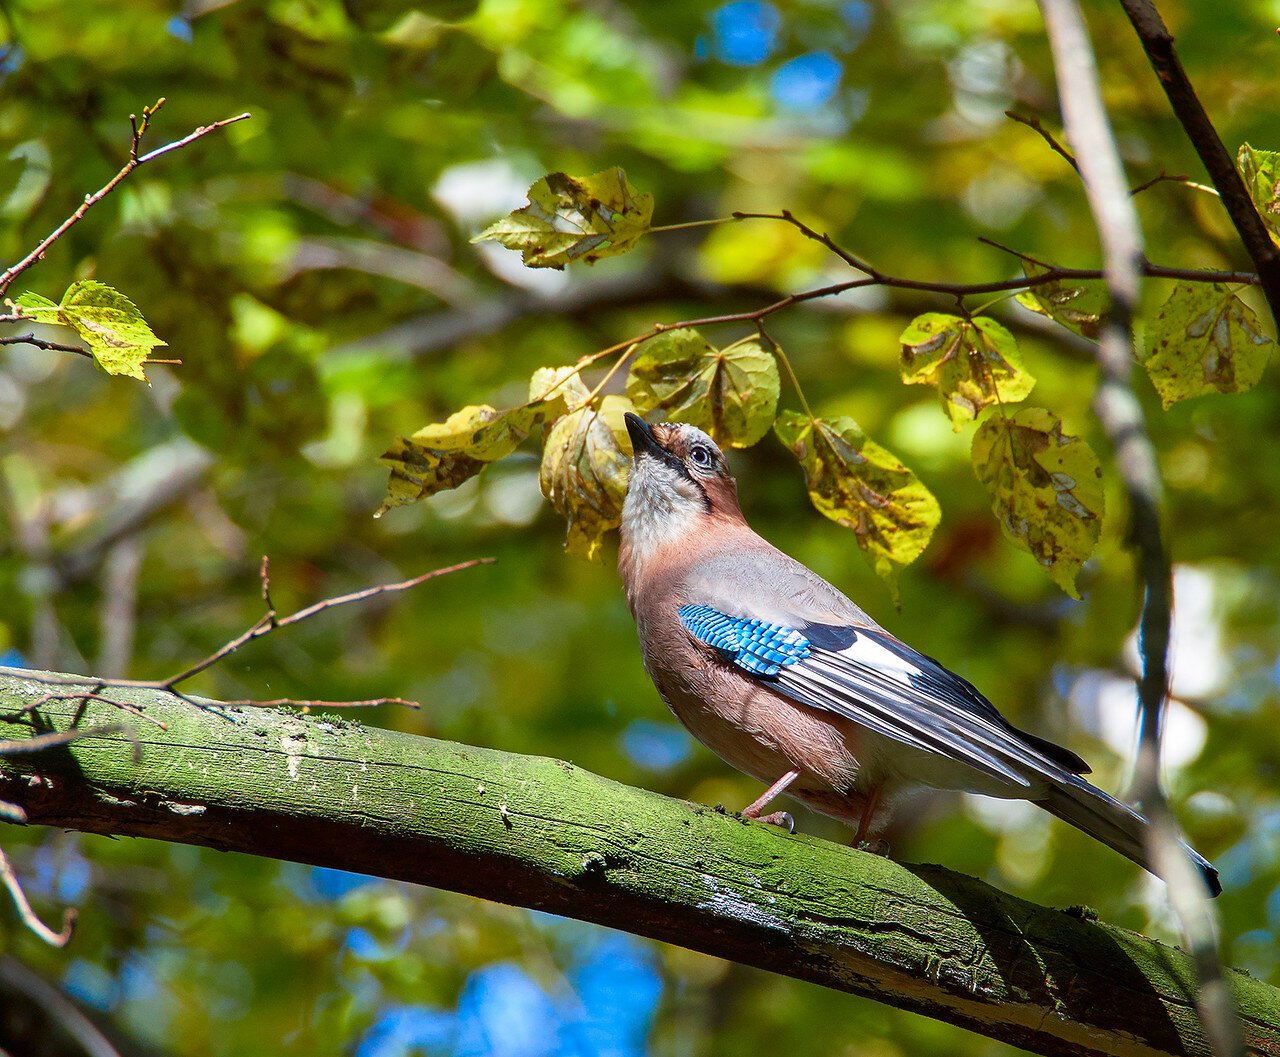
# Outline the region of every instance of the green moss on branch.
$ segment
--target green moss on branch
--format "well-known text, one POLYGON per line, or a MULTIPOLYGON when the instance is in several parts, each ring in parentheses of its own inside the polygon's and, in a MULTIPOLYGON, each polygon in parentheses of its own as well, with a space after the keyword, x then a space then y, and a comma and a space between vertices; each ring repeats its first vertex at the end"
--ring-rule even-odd
MULTIPOLYGON (((4 733, 13 738, 112 721, 129 729, 42 752, 0 758, 0 798, 21 804, 34 824, 179 842, 397 878, 612 926, 909 1009, 1041 1054, 1208 1054, 1195 1013, 1192 966, 1183 952, 1139 935, 1011 897, 977 880, 933 866, 911 866, 609 781, 562 761, 523 756, 375 729, 344 720, 265 709, 196 707, 159 692, 111 689, 111 697, 145 708, 167 731, 97 703, 48 701, 4 733)), ((1280 1055, 1280 992, 1240 973, 1230 973, 1249 1047, 1258 1054, 1280 1055)), ((0 715, 30 704, 50 689, 31 680, 0 676, 0 715)))

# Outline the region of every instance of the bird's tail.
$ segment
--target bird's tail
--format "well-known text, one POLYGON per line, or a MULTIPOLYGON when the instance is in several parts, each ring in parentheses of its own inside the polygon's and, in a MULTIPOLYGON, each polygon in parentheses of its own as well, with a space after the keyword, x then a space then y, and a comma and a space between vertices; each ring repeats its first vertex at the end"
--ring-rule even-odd
MULTIPOLYGON (((1072 781, 1052 783, 1047 797, 1037 803, 1051 813, 1114 849, 1153 874, 1157 873, 1147 852, 1145 837, 1151 825, 1141 814, 1078 777, 1072 781)), ((1184 842, 1183 847, 1200 870, 1212 896, 1216 897, 1222 891, 1216 868, 1184 842)))

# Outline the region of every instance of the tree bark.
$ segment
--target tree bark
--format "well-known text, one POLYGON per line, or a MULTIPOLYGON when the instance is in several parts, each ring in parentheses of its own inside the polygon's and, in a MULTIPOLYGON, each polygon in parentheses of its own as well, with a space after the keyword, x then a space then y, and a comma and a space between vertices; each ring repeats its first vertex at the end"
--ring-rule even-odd
MULTIPOLYGON (((53 688, 30 679, 0 676, 0 715, 8 714, 10 738, 116 722, 118 730, 39 752, 0 756, 0 798, 21 805, 32 823, 106 834, 149 837, 395 878, 595 922, 875 999, 1045 1055, 1208 1055, 1208 1046, 1194 1009, 1195 975, 1189 958, 1179 950, 1131 932, 1009 896, 975 879, 937 867, 905 864, 609 781, 560 760, 529 757, 376 729, 331 716, 191 703, 157 691, 109 689, 103 695, 144 708, 165 730, 101 703, 58 699, 17 715, 53 688)), ((1251 1053, 1280 1056, 1280 991, 1240 973, 1227 972, 1251 1053)))

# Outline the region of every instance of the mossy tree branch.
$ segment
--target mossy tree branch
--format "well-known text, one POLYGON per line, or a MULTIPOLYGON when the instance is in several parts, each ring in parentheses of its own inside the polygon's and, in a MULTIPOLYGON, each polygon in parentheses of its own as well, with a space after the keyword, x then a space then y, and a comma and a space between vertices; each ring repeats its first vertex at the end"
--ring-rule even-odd
MULTIPOLYGON (((1045 1055, 1206 1055, 1209 1049, 1194 1008, 1195 974, 1186 954, 1148 938, 1005 895, 980 881, 933 866, 908 865, 615 783, 565 763, 379 730, 324 716, 191 703, 169 693, 137 688, 112 691, 166 725, 143 724, 99 702, 47 700, 36 709, 20 711, 50 692, 48 684, 6 675, 0 678, 0 714, 9 713, 11 738, 113 722, 137 726, 38 752, 0 758, 0 797, 21 805, 32 823, 106 834, 141 836, 375 874, 613 926, 912 1010, 1045 1055)), ((1252 1053, 1280 1056, 1280 991, 1236 972, 1227 973, 1252 1053)))

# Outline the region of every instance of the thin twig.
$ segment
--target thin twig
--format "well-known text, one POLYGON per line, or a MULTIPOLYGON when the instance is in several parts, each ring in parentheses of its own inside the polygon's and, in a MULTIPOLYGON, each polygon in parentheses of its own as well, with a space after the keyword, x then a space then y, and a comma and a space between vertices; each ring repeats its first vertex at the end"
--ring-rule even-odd
POLYGON ((52 1023, 56 1023, 84 1052, 87 1057, 120 1057, 119 1052, 99 1030, 60 990, 15 959, 10 954, 0 955, 0 981, 24 996, 34 1005, 43 1009, 52 1023))
POLYGON ((375 699, 333 701, 284 698, 265 700, 251 699, 229 700, 219 700, 219 706, 253 707, 257 708, 292 707, 307 711, 314 708, 339 709, 370 708, 386 705, 393 705, 415 709, 420 709, 420 703, 412 700, 395 697, 384 697, 375 699))
MULTIPOLYGON (((102 690, 109 688, 148 689, 184 696, 175 689, 178 685, 213 666, 248 643, 279 629, 291 626, 334 607, 412 588, 440 576, 495 562, 494 558, 474 559, 432 571, 402 582, 381 585, 322 600, 285 617, 278 617, 270 596, 269 561, 264 555, 259 572, 267 612, 245 631, 202 660, 165 679, 142 680, 64 675, 0 666, 0 675, 10 675, 48 686, 93 687, 87 692, 47 694, 23 710, 28 712, 53 699, 77 699, 92 700, 133 711, 134 707, 100 696, 102 690)), ((391 704, 414 708, 420 707, 417 702, 397 697, 386 697, 356 701, 340 701, 289 699, 228 701, 223 704, 247 707, 269 707, 289 705, 304 708, 357 708, 391 704)), ((42 736, 69 740, 106 730, 100 726, 92 731, 42 736)), ((0 754, 4 754, 6 745, 31 747, 39 738, 24 741, 0 742, 0 754)), ((16 749, 7 751, 34 751, 34 748, 16 749)))
POLYGON ((122 728, 116 724, 105 724, 94 727, 74 729, 37 735, 27 739, 8 739, 0 740, 0 756, 6 756, 32 753, 59 747, 84 738, 122 732, 122 728))
POLYGON ((1178 119, 1205 167, 1258 273, 1261 286, 1276 322, 1280 327, 1280 251, 1273 241, 1234 163, 1197 95, 1176 52, 1173 38, 1151 0, 1120 0, 1178 119))
POLYGON ((1220 194, 1215 188, 1205 184, 1193 181, 1188 175, 1172 175, 1162 172, 1156 176, 1130 189, 1130 196, 1135 196, 1156 185, 1163 182, 1169 182, 1178 183, 1195 190, 1201 191, 1220 198, 1220 194))
POLYGON ((60 931, 56 932, 44 924, 32 908, 7 856, 0 849, 0 877, 11 896, 21 919, 28 928, 49 945, 59 948, 65 947, 72 937, 78 914, 74 908, 65 908, 63 912, 63 925, 60 931))
POLYGON ((6 801, 0 800, 0 819, 20 824, 24 824, 29 820, 26 811, 19 805, 6 801))
POLYGON ((1011 255, 1024 262, 1030 262, 1041 267, 1052 269, 1053 265, 1007 246, 989 237, 983 236, 978 236, 978 241, 1011 255))
POLYGON ((1038 118, 1021 114, 1015 110, 1009 109, 1004 112, 1007 117, 1030 128, 1042 137, 1042 138, 1054 152, 1058 154, 1079 174, 1081 168, 1074 155, 1055 138, 1043 125, 1038 118))
POLYGON ((736 211, 731 215, 735 220, 748 219, 766 219, 783 221, 797 228, 804 236, 822 244, 852 267, 864 272, 873 277, 880 277, 881 273, 864 260, 841 247, 826 233, 820 233, 799 220, 788 210, 784 209, 779 214, 743 212, 736 211))
MULTIPOLYGON (((837 296, 852 290, 878 286, 948 295, 962 303, 964 297, 980 294, 1020 291, 1058 282, 1103 279, 1102 270, 1047 267, 1041 274, 982 283, 968 284, 914 280, 875 272, 864 277, 794 293, 757 309, 655 324, 649 329, 582 358, 548 391, 549 395, 587 367, 610 355, 625 351, 627 356, 632 355, 635 347, 671 330, 737 323, 759 324, 769 316, 802 303, 837 296)), ((1229 283, 1245 285, 1255 284, 1258 278, 1254 273, 1182 269, 1145 263, 1142 270, 1146 276, 1196 282, 1229 283)), ((790 222, 810 237, 830 247, 835 246, 828 236, 821 234, 791 218, 790 222)), ((781 214, 742 214, 743 218, 784 220, 788 217, 781 214)), ((833 251, 843 258, 859 260, 836 246, 833 251)), ((1016 256, 1037 264, 1034 258, 1009 250, 1016 256)), ((855 266, 866 272, 871 266, 859 261, 855 266)))
POLYGON ((33 334, 0 337, 0 345, 28 344, 47 351, 56 351, 72 353, 92 359, 94 354, 83 347, 48 341, 37 337, 33 334))
MULTIPOLYGON (((961 298, 974 295, 1023 290, 1063 281, 1098 280, 1105 276, 1100 269, 1052 268, 1040 274, 972 284, 915 280, 882 274, 842 282, 793 294, 758 309, 656 325, 651 333, 659 333, 678 328, 741 322, 754 322, 797 304, 839 295, 852 290, 877 286, 933 293, 961 298)), ((1146 264, 1143 269, 1146 276, 1197 282, 1255 284, 1258 276, 1248 272, 1194 270, 1146 264)), ((638 340, 633 338, 620 345, 628 346, 638 340)))
MULTIPOLYGON (((402 582, 376 586, 344 595, 322 600, 283 618, 277 618, 274 609, 268 609, 268 613, 243 633, 230 641, 203 660, 156 684, 148 684, 164 690, 172 690, 175 686, 214 665, 249 642, 262 637, 276 630, 293 625, 334 607, 375 597, 382 594, 404 591, 438 577, 481 565, 493 564, 497 559, 479 558, 432 571, 402 582)), ((267 564, 265 558, 261 569, 264 580, 264 594, 269 594, 269 582, 266 578, 267 564)), ((106 685, 138 685, 109 683, 106 685)))
POLYGON ((98 690, 85 692, 49 692, 23 706, 21 712, 37 711, 51 701, 64 700, 80 700, 108 705, 147 721, 167 731, 167 725, 147 714, 137 706, 103 696, 98 690))
POLYGON ((1162 535, 1160 511, 1163 490, 1156 455, 1130 381, 1133 357, 1132 318, 1138 304, 1144 263, 1139 222, 1104 105, 1092 47, 1077 0, 1040 0, 1050 43, 1068 139, 1080 159, 1082 180, 1102 245, 1106 281, 1112 304, 1102 323, 1098 352, 1100 377, 1094 408, 1111 442, 1130 509, 1129 539, 1136 552, 1137 570, 1144 597, 1140 622, 1141 677, 1139 681, 1140 725, 1135 791, 1151 823, 1147 846, 1154 864, 1167 883, 1170 901, 1192 953, 1199 979, 1197 1006, 1213 1051, 1221 1057, 1243 1053, 1240 1028, 1217 955, 1216 921, 1203 880, 1181 845, 1181 833, 1161 787, 1159 770, 1161 738, 1168 683, 1168 654, 1173 603, 1171 570, 1162 535))
POLYGON ((137 142, 145 128, 145 124, 140 128, 135 127, 130 159, 111 180, 95 193, 87 195, 81 205, 23 259, 0 274, 0 294, 4 294, 18 276, 42 258, 49 248, 73 226, 83 218, 87 211, 109 194, 138 167, 173 151, 181 149, 212 132, 250 117, 247 112, 196 129, 188 135, 141 156, 137 156, 137 142))
MULTIPOLYGON (((1012 110, 1006 110, 1004 115, 1036 131, 1054 151, 1062 157, 1079 173, 1081 168, 1076 159, 1043 125, 1037 117, 1024 115, 1012 110)), ((1162 182, 1174 182, 1218 196, 1217 189, 1192 181, 1187 175, 1171 175, 1162 173, 1132 188, 1129 192, 1130 196, 1134 196, 1162 182)))

